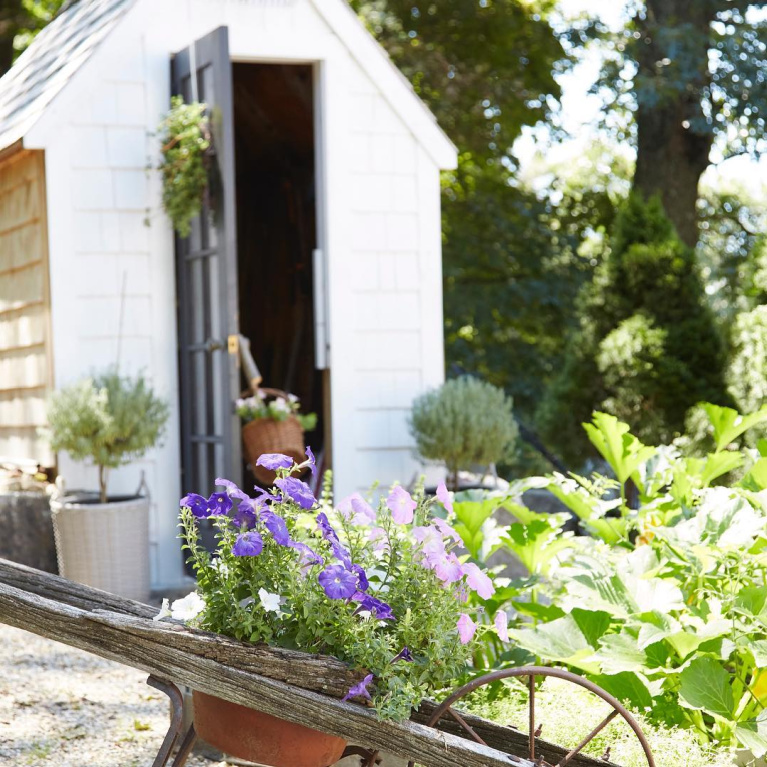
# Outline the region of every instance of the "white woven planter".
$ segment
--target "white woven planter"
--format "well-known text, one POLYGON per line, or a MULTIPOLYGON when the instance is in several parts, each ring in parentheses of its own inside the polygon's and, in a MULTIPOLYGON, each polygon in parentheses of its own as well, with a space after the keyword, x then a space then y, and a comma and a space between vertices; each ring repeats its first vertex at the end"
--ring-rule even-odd
POLYGON ((50 500, 60 575, 69 579, 122 596, 148 603, 150 588, 149 555, 149 500, 145 498, 134 498, 106 503, 86 503, 83 496, 65 496, 50 500))

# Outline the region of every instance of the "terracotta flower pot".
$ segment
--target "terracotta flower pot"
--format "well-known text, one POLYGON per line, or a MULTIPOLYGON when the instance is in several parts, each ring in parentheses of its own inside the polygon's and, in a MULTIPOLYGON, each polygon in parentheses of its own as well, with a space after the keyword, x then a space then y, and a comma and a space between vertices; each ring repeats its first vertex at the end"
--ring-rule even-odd
POLYGON ((272 767, 329 767, 340 759, 346 746, 345 740, 233 703, 194 690, 193 694, 195 730, 202 739, 227 754, 241 759, 272 767))

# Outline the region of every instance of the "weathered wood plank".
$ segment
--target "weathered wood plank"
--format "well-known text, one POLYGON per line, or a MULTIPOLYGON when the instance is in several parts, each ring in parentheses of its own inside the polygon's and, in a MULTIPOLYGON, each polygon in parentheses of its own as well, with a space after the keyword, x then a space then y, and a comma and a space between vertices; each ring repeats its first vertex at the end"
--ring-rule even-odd
POLYGON ((515 758, 448 733, 444 733, 411 721, 400 723, 381 721, 368 709, 227 666, 218 660, 193 654, 165 644, 165 632, 140 636, 124 632, 125 616, 105 612, 93 615, 84 610, 47 599, 0 583, 0 621, 40 634, 118 662, 134 666, 147 672, 276 716, 330 733, 404 758, 413 759, 427 767, 507 767, 513 763, 522 767, 533 767, 529 761, 515 758))
MULTIPOLYGON (((299 719, 285 713, 284 718, 326 730, 325 712, 330 705, 330 724, 340 726, 346 711, 363 717, 361 721, 351 717, 349 730, 328 730, 359 743, 368 744, 402 756, 421 755, 421 751, 404 753, 405 746, 381 746, 368 732, 377 725, 385 726, 384 737, 387 743, 396 736, 389 729, 406 726, 378 722, 367 709, 337 701, 361 675, 334 658, 259 645, 248 645, 222 636, 188 628, 179 623, 150 621, 157 609, 15 563, 0 559, 0 620, 97 654, 259 709, 258 696, 265 695, 270 706, 274 700, 276 709, 263 707, 266 712, 281 715, 287 699, 309 719, 299 719), (231 685, 239 686, 239 698, 227 695, 231 685), (227 680, 225 687, 215 687, 219 679, 227 680), (201 677, 208 686, 196 684, 201 677)), ((526 755, 528 743, 525 733, 467 714, 463 716, 492 749, 526 755)), ((537 753, 553 764, 559 761, 567 750, 537 738, 537 753)), ((467 745, 463 730, 450 718, 441 721, 439 729, 455 743, 467 745)), ((412 723, 420 734, 437 704, 427 701, 413 714, 412 723)), ((569 763, 575 767, 611 767, 610 763, 579 755, 569 763)), ((509 761, 464 762, 462 753, 451 752, 452 765, 515 764, 509 761)), ((448 762, 422 761, 430 767, 448 762)), ((417 748, 432 748, 433 740, 427 746, 418 741, 417 748)), ((396 737, 409 738, 408 729, 396 737)), ((443 740, 438 747, 444 751, 443 740)))

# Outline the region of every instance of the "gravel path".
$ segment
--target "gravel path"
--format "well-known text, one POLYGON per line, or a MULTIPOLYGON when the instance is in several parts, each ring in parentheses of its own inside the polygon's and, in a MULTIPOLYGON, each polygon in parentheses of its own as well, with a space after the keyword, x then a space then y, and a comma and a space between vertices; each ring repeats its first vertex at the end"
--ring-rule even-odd
MULTIPOLYGON (((40 765, 55 765, 59 767, 145 767, 151 765, 167 729, 169 718, 169 705, 165 696, 145 684, 147 674, 20 630, 0 624, 0 763, 5 767, 36 767, 40 765)), ((187 767, 216 767, 217 763, 193 756, 187 763, 187 767)))

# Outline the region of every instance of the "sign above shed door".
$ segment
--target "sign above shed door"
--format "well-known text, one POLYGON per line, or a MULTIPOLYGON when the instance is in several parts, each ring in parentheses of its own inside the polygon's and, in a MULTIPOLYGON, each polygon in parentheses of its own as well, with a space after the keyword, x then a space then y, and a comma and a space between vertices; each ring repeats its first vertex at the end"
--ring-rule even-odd
POLYGON ((184 492, 211 493, 215 477, 226 477, 239 483, 242 469, 239 419, 234 410, 235 399, 239 396, 240 376, 236 339, 239 332, 238 310, 235 174, 232 80, 227 27, 220 27, 175 55, 172 60, 172 91, 188 102, 195 100, 208 104, 210 112, 214 148, 211 176, 210 200, 193 222, 189 238, 176 236, 175 249, 176 260, 181 431, 184 492))

